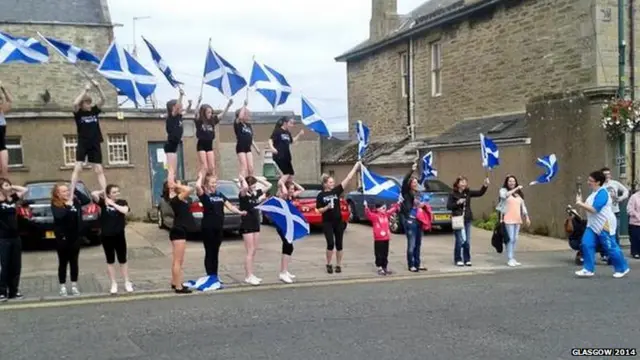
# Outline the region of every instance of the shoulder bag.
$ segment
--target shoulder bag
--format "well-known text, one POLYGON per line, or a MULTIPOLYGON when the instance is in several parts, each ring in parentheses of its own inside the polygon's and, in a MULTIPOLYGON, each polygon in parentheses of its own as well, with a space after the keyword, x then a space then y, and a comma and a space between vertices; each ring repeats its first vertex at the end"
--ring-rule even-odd
POLYGON ((465 196, 465 201, 463 207, 462 214, 458 216, 452 216, 451 220, 452 224, 452 229, 455 230, 459 230, 464 229, 464 218, 466 207, 467 200, 465 196))

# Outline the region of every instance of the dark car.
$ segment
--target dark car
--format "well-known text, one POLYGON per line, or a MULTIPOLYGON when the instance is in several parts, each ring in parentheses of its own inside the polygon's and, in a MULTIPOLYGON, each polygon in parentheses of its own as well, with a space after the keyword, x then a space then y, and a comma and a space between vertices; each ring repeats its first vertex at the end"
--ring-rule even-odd
MULTIPOLYGON (((452 190, 447 184, 435 179, 430 179, 425 182, 426 188, 420 185, 419 190, 422 196, 428 199, 428 202, 432 208, 432 225, 444 230, 451 230, 451 211, 446 208, 446 206, 449 194, 452 190)), ((359 189, 346 195, 346 199, 350 209, 351 216, 350 221, 355 222, 365 221, 366 217, 364 213, 364 201, 366 200, 370 206, 376 203, 386 204, 387 208, 398 200, 380 198, 374 195, 366 195, 359 189)), ((403 233, 404 231, 396 213, 390 219, 390 230, 394 233, 403 233)), ((401 186, 403 177, 386 177, 401 186)))
MULTIPOLYGON (((239 206, 239 187, 235 182, 227 180, 217 180, 217 190, 226 196, 233 205, 239 206)), ((171 228, 173 225, 174 215, 170 205, 165 201, 162 198, 157 208, 158 216, 158 226, 161 228, 171 228)), ((202 204, 199 200, 194 190, 189 199, 190 205, 190 211, 195 221, 196 228, 189 230, 192 232, 199 232, 201 228, 201 223, 203 215, 203 209, 202 204)), ((224 230, 229 231, 238 231, 240 228, 241 216, 231 212, 225 208, 224 226, 224 230)), ((196 181, 188 181, 188 186, 195 188, 196 181)))
MULTIPOLYGON (((20 236, 24 241, 35 245, 42 244, 42 240, 49 243, 54 243, 55 239, 54 228, 54 221, 51 206, 51 193, 55 184, 65 182, 61 180, 59 181, 51 181, 29 182, 24 185, 28 190, 23 200, 20 202, 18 210, 18 223, 20 236)), ((88 204, 82 207, 83 214, 84 228, 83 234, 85 238, 85 242, 92 244, 99 244, 101 226, 99 221, 100 213, 100 209, 98 205, 92 201, 88 204)), ((79 181, 76 186, 78 191, 82 192, 86 196, 91 199, 91 195, 85 184, 79 181)))

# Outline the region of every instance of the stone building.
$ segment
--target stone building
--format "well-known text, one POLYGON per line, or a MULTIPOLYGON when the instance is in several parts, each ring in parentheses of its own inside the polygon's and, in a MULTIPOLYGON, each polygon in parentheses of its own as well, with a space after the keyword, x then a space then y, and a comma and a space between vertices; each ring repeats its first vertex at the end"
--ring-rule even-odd
MULTIPOLYGON (((562 208, 572 201, 577 175, 608 164, 623 181, 627 181, 626 160, 628 151, 607 141, 600 127, 601 103, 614 96, 618 83, 617 0, 430 0, 407 14, 397 14, 397 0, 373 0, 369 38, 335 59, 346 63, 350 130, 358 119, 370 126, 373 139, 383 141, 388 134, 422 142, 421 151, 434 151, 441 180, 448 183, 454 175, 465 174, 481 179, 485 175, 480 162, 478 132, 491 130, 486 124, 505 127, 497 119, 518 114, 518 137, 531 140, 518 144, 514 161, 507 161, 491 175, 496 183, 508 173, 517 173, 526 183, 541 170, 534 165, 536 157, 556 152, 562 169, 573 169, 560 175, 553 184, 535 187, 528 190, 541 200, 539 222, 556 236, 561 233, 562 208), (566 150, 579 145, 597 149, 589 164, 579 153, 566 150), (455 137, 468 136, 463 147, 455 142, 455 137), (464 121, 472 122, 461 128, 456 125, 464 121), (570 120, 577 116, 583 119, 582 123, 570 120), (558 134, 555 129, 564 129, 571 124, 570 128, 558 134), (551 202, 559 211, 548 209, 551 202)), ((492 196, 474 203, 474 214, 489 214, 496 199, 492 196)), ((629 43, 630 30, 625 31, 629 43)), ((634 73, 638 76, 637 60, 634 73)), ((635 28, 633 36, 640 34, 635 28)))

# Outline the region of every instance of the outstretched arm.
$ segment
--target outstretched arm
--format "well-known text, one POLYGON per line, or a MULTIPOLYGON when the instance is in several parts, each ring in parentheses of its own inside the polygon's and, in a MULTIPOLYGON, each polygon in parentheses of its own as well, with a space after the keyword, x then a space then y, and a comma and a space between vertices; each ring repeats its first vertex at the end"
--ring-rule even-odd
POLYGON ((20 186, 16 185, 12 185, 11 187, 14 192, 14 193, 18 198, 22 198, 28 191, 29 190, 25 187, 20 186))
POLYGON ((184 201, 188 198, 193 191, 194 190, 190 187, 185 185, 179 185, 175 184, 175 190, 179 199, 184 201))
POLYGON ((13 98, 10 92, 2 84, 2 82, 0 82, 0 91, 3 95, 5 100, 0 106, 0 111, 5 112, 5 113, 11 110, 13 99, 13 98))
POLYGON ((101 190, 97 190, 92 192, 91 193, 92 198, 95 202, 99 202, 101 197, 104 193, 105 192, 101 190))
POLYGON ((105 203, 111 207, 112 207, 122 214, 128 214, 130 210, 128 204, 122 205, 120 205, 109 199, 105 199, 105 203))
POLYGON ((92 80, 92 82, 95 87, 98 91, 99 95, 99 99, 96 105, 98 108, 102 108, 103 104, 104 106, 106 96, 105 95, 100 85, 96 80, 92 80))
POLYGON ((200 196, 204 193, 203 185, 203 181, 204 177, 202 173, 199 173, 195 186, 196 192, 197 195, 200 196))
POLYGON ((221 120, 222 120, 222 118, 228 111, 233 103, 233 101, 230 97, 227 104, 220 114, 218 114, 218 119, 221 120))
POLYGON ((351 170, 343 180, 341 183, 341 185, 344 189, 345 188, 355 175, 357 171, 360 167, 361 166, 361 162, 356 162, 351 170))
MULTIPOLYGON (((179 89, 179 96, 177 100, 178 105, 179 104, 182 104, 184 95, 184 91, 181 89, 179 89)), ((178 108, 179 107, 174 107, 174 109, 172 109, 172 116, 176 116, 179 115, 180 111, 178 108)))
POLYGON ((302 128, 297 135, 293 138, 293 141, 294 143, 298 141, 299 138, 303 135, 304 135, 304 131, 302 128))
POLYGON ((84 89, 76 98, 73 103, 73 111, 76 112, 79 110, 80 106, 80 105, 90 89, 91 89, 92 84, 87 84, 84 89))
POLYGON ((407 173, 403 179, 403 181, 401 187, 401 191, 404 195, 405 194, 409 191, 409 185, 411 178, 416 170, 417 169, 417 165, 415 162, 412 166, 411 170, 407 173))

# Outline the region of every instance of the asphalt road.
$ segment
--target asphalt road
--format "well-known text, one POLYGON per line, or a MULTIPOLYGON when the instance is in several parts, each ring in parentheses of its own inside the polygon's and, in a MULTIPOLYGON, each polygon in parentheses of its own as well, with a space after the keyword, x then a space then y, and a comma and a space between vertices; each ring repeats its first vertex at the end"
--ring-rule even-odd
POLYGON ((0 311, 0 360, 81 359, 187 360, 192 359, 334 359, 357 360, 415 359, 446 360, 469 359, 570 359, 572 347, 640 347, 640 272, 632 272, 626 279, 612 279, 609 269, 601 268, 600 275, 591 279, 574 279, 570 268, 503 271, 496 274, 445 278, 255 291, 116 303, 50 308, 0 311))

